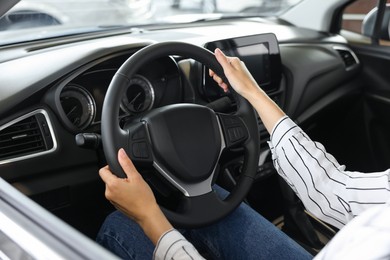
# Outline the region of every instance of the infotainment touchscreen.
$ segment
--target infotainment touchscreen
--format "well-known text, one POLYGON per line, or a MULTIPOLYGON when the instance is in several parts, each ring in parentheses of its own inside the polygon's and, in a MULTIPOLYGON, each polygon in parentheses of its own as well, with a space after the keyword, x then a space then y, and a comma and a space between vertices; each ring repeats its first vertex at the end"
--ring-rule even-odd
MULTIPOLYGON (((281 63, 279 49, 277 40, 274 34, 270 33, 262 34, 242 37, 225 39, 208 43, 204 46, 211 51, 214 51, 218 46, 226 55, 239 57, 244 62, 256 81, 261 86, 263 90, 269 93, 278 89, 281 78, 281 63)), ((214 89, 216 85, 208 75, 207 71, 205 71, 203 85, 205 94, 212 99, 218 98, 219 89, 214 89)))

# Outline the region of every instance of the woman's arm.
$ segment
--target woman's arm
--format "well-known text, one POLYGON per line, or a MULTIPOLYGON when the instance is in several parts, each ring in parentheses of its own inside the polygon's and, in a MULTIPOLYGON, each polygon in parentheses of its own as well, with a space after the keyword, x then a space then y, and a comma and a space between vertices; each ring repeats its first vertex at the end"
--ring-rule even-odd
POLYGON ((159 207, 155 199, 153 192, 136 169, 134 165, 123 149, 118 150, 118 160, 120 164, 127 176, 127 178, 119 178, 111 172, 108 166, 101 168, 99 172, 100 176, 106 185, 105 197, 119 210, 139 224, 144 231, 146 235, 150 238, 154 245, 156 245, 161 235, 173 228, 159 207))
MULTIPOLYGON (((227 57, 220 50, 216 48, 215 56, 223 68, 225 75, 234 89, 251 103, 258 113, 271 137, 269 143, 272 153, 274 166, 278 172, 292 188, 300 198, 308 211, 328 223, 340 228, 355 216, 374 205, 383 204, 390 198, 389 176, 390 170, 374 173, 347 172, 344 167, 339 164, 333 156, 329 154, 321 144, 314 142, 290 119, 284 113, 257 84, 247 69, 244 63, 235 57, 227 57)), ((228 86, 220 77, 210 70, 210 74, 224 91, 228 91, 228 86)))
MULTIPOLYGON (((258 113, 268 132, 271 132, 275 125, 285 114, 279 107, 258 85, 246 67, 245 64, 236 57, 226 57, 221 50, 217 48, 215 51, 216 58, 223 68, 225 76, 227 77, 231 86, 241 95, 248 100, 258 113)), ((226 93, 228 90, 228 86, 220 77, 210 70, 210 75, 220 86, 226 93)))
POLYGON ((341 228, 354 217, 359 215, 367 209, 376 205, 385 204, 390 198, 389 176, 390 170, 379 172, 367 173, 346 171, 344 165, 340 165, 334 157, 328 153, 323 145, 317 142, 312 141, 306 133, 287 117, 281 120, 275 127, 271 134, 271 138, 269 144, 272 152, 274 165, 278 172, 295 191, 309 211, 320 219, 337 227, 341 228))
POLYGON ((112 173, 108 166, 101 168, 99 173, 106 186, 105 196, 115 207, 137 223, 138 223, 144 232, 156 247, 154 255, 154 259, 203 259, 196 249, 175 229, 174 229, 161 210, 156 201, 153 193, 149 186, 144 180, 124 150, 120 149, 118 152, 118 161, 126 174, 127 178, 119 178, 112 173))

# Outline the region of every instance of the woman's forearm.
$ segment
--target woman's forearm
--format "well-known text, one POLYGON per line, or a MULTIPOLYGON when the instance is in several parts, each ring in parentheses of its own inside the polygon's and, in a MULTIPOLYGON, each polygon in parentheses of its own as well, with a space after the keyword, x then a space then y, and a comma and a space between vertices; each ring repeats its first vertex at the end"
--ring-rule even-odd
POLYGON ((148 217, 140 221, 139 224, 147 236, 152 242, 155 246, 156 245, 161 236, 168 231, 172 229, 173 229, 173 227, 159 208, 156 208, 153 213, 148 214, 148 217))
POLYGON ((252 88, 256 90, 251 93, 251 94, 246 96, 246 98, 252 105, 255 109, 259 115, 265 127, 269 133, 271 133, 275 125, 281 118, 285 116, 285 113, 281 109, 263 90, 259 88, 252 88))

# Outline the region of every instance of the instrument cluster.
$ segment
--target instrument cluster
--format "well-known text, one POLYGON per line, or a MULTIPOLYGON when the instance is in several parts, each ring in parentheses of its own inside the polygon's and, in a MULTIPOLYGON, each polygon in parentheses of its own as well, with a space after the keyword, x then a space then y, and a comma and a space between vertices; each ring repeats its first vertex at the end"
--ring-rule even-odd
MULTIPOLYGON (((55 106, 57 111, 65 126, 73 132, 80 132, 89 129, 99 129, 104 99, 105 95, 110 84, 111 80, 120 66, 128 57, 128 54, 111 60, 105 61, 79 73, 75 76, 70 76, 55 87, 61 91, 56 91, 59 95, 54 97, 57 101, 55 106)), ((182 89, 178 65, 174 59, 170 57, 164 57, 149 63, 130 79, 127 88, 124 92, 120 105, 119 117, 137 115, 158 107, 169 104, 180 102, 182 97, 182 89)))

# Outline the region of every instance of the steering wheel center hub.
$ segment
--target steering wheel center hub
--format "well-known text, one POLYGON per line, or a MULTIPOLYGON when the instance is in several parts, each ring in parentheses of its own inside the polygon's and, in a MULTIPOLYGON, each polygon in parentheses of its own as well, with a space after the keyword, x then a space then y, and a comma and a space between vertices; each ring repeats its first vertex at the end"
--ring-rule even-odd
POLYGON ((177 104, 154 110, 141 119, 146 123, 153 147, 154 160, 160 164, 165 166, 170 173, 180 180, 187 183, 195 183, 206 180, 213 172, 224 144, 222 140, 221 132, 217 117, 213 111, 203 106, 192 104, 177 104))

